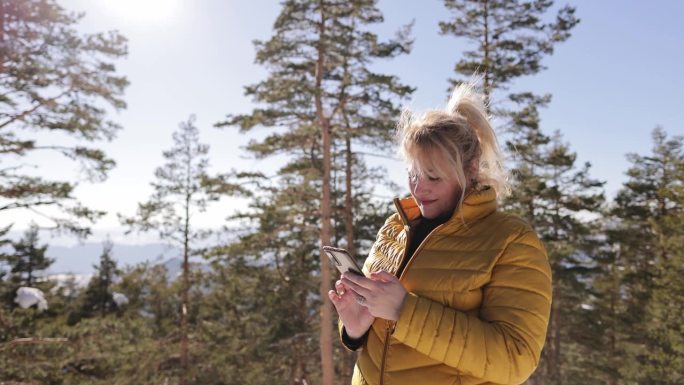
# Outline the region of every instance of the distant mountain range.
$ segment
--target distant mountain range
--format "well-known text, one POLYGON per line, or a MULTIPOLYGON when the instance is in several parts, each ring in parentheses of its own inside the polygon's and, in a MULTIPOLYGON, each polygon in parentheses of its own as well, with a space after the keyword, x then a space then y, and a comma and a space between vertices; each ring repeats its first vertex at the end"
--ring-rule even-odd
MULTIPOLYGON (((45 275, 48 280, 55 282, 59 286, 64 286, 69 282, 73 282, 78 287, 82 288, 86 287, 93 276, 95 272, 74 272, 52 273, 48 271, 45 275)), ((172 258, 162 262, 158 262, 155 264, 163 265, 166 270, 166 275, 169 282, 174 280, 181 276, 182 268, 182 258, 172 258)), ((210 268, 209 264, 201 263, 199 265, 203 271, 208 271, 210 268)), ((194 263, 190 266, 197 266, 197 263, 194 263)))
MULTIPOLYGON (((103 248, 101 243, 86 243, 70 247, 60 246, 49 246, 46 252, 47 256, 56 260, 46 272, 46 274, 51 275, 64 273, 81 274, 90 274, 94 272, 94 265, 97 265, 103 248)), ((112 257, 117 263, 118 267, 122 268, 128 265, 135 265, 146 261, 158 263, 164 263, 173 259, 180 261, 181 252, 180 250, 165 244, 158 243, 150 244, 136 245, 114 244, 112 250, 112 257)), ((180 264, 180 262, 174 264, 180 264)))
MULTIPOLYGON (((85 243, 80 245, 70 246, 55 246, 49 245, 45 255, 55 260, 48 270, 36 272, 38 276, 42 276, 59 283, 64 283, 72 279, 78 287, 85 287, 95 271, 94 266, 98 264, 104 247, 101 243, 85 243)), ((142 263, 148 262, 154 265, 164 265, 167 272, 167 279, 171 281, 176 279, 182 272, 182 253, 180 249, 159 243, 137 245, 113 244, 111 255, 120 269, 142 263)), ((210 265, 196 259, 192 261, 192 266, 198 267, 204 271, 210 271, 210 265)), ((4 247, 0 251, 11 252, 8 247, 4 247)))

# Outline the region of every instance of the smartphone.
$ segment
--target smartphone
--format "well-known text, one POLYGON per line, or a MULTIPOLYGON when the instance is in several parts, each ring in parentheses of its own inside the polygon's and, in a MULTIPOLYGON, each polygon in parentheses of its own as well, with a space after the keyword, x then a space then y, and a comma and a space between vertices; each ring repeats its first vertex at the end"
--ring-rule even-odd
POLYGON ((328 256, 332 264, 337 268, 340 273, 343 273, 348 271, 359 275, 364 276, 361 268, 352 256, 346 250, 329 246, 323 246, 323 250, 328 256))

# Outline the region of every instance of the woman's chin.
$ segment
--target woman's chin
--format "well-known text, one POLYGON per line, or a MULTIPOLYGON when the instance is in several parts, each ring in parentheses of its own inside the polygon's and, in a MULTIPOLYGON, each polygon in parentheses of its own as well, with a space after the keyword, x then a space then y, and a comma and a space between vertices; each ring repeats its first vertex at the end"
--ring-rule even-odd
POLYGON ((434 213, 432 210, 426 209, 421 208, 421 214, 423 218, 429 219, 433 219, 439 216, 439 215, 434 213))

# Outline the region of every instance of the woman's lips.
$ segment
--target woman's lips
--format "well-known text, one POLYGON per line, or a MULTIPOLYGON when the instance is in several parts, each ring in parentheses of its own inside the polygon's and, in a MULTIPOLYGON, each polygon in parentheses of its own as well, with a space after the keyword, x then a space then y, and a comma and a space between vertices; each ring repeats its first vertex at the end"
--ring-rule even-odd
POLYGON ((430 205, 431 204, 435 202, 437 200, 423 200, 422 202, 421 200, 421 205, 424 206, 430 205))

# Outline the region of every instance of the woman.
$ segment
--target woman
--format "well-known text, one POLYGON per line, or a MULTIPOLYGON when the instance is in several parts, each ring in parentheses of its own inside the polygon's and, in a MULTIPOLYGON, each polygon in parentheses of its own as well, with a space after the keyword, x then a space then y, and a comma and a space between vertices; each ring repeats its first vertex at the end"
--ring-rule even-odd
POLYGON ((545 339, 551 303, 551 274, 545 250, 532 228, 518 217, 497 211, 497 199, 507 194, 506 176, 494 132, 487 119, 481 95, 475 92, 471 83, 456 88, 445 110, 434 110, 417 117, 408 112, 403 113, 398 129, 400 152, 407 164, 411 198, 395 199, 397 213, 389 217, 381 229, 363 268, 366 277, 345 273, 328 294, 340 317, 340 330, 343 343, 349 350, 360 350, 353 376, 352 384, 518 384, 524 382, 536 368, 545 339))

